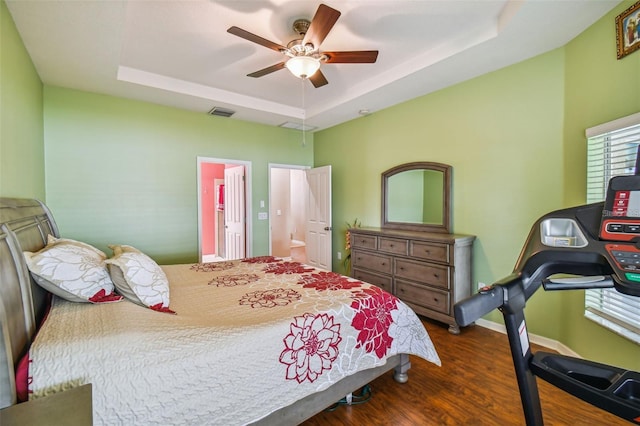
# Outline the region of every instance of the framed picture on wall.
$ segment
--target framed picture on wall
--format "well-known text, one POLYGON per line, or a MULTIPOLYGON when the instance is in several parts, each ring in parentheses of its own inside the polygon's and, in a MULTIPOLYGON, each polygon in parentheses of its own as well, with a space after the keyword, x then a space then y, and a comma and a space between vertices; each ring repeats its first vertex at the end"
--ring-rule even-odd
POLYGON ((615 21, 616 25, 617 58, 620 59, 629 54, 639 49, 640 49, 640 0, 631 6, 626 10, 616 17, 615 21))

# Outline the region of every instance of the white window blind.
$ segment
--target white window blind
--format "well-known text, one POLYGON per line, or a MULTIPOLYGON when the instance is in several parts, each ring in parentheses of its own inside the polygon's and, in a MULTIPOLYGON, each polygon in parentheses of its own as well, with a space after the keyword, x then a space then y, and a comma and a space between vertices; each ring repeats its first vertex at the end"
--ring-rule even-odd
MULTIPOLYGON (((634 174, 637 151, 640 144, 640 113, 592 128, 587 130, 587 203, 604 201, 609 180, 613 176, 634 174)), ((618 292, 614 289, 594 289, 585 291, 585 316, 590 319, 633 341, 640 344, 640 297, 629 296, 618 292)))

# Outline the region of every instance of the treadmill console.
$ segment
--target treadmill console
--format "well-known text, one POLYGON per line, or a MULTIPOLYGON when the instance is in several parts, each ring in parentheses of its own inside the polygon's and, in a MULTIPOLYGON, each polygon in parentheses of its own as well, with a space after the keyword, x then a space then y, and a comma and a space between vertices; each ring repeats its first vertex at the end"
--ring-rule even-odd
POLYGON ((618 277, 622 282, 617 287, 619 291, 636 295, 640 288, 640 175, 616 176, 611 179, 608 186, 599 232, 600 239, 605 242, 604 248, 612 261, 618 277))
POLYGON ((599 235, 602 240, 611 241, 632 241, 640 236, 640 176, 618 176, 611 179, 608 186, 599 235))
POLYGON ((635 245, 625 244, 606 244, 605 247, 610 257, 615 263, 617 268, 621 270, 626 281, 640 283, 640 250, 635 245))

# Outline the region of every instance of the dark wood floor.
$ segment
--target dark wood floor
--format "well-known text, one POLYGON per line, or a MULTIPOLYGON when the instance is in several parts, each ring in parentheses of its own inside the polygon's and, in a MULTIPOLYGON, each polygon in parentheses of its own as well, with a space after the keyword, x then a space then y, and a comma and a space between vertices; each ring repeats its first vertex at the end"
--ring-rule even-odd
MULTIPOLYGON (((365 404, 339 407, 334 411, 321 413, 305 422, 305 426, 322 425, 391 425, 395 426, 436 425, 524 425, 524 419, 506 335, 477 326, 465 328, 459 336, 448 334, 446 325, 422 319, 442 360, 442 368, 415 357, 411 357, 412 367, 409 373, 409 382, 405 384, 396 383, 391 372, 371 382, 372 398, 365 404)), ((630 423, 590 405, 539 379, 538 383, 545 425, 629 425, 630 423)), ((534 352, 542 348, 533 345, 534 352)))

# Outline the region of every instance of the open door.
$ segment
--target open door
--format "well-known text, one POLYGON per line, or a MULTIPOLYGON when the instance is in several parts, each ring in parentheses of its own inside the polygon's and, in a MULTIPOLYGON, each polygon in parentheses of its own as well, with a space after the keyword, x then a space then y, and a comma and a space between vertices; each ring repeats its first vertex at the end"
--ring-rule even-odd
POLYGON ((240 191, 235 196, 229 195, 231 203, 239 197, 243 212, 236 211, 232 217, 242 218, 235 222, 232 229, 236 234, 234 241, 243 242, 243 246, 232 255, 237 256, 242 252, 246 258, 252 256, 252 246, 247 243, 252 241, 252 222, 246 219, 251 217, 252 212, 251 197, 251 174, 252 166, 250 161, 205 157, 197 157, 198 211, 198 234, 199 262, 221 261, 227 259, 225 247, 226 236, 225 199, 226 191, 224 191, 224 169, 229 168, 243 168, 244 181, 230 186, 240 191), (241 231, 236 229, 240 222, 244 222, 244 227, 241 231))
POLYGON ((241 259, 245 257, 245 183, 244 179, 245 175, 243 165, 224 169, 224 187, 225 199, 224 203, 225 227, 225 260, 241 259))
POLYGON ((332 235, 331 212, 331 166, 325 166, 306 170, 306 176, 308 187, 306 202, 307 221, 306 228, 307 263, 312 266, 326 270, 331 272, 332 266, 332 235))

